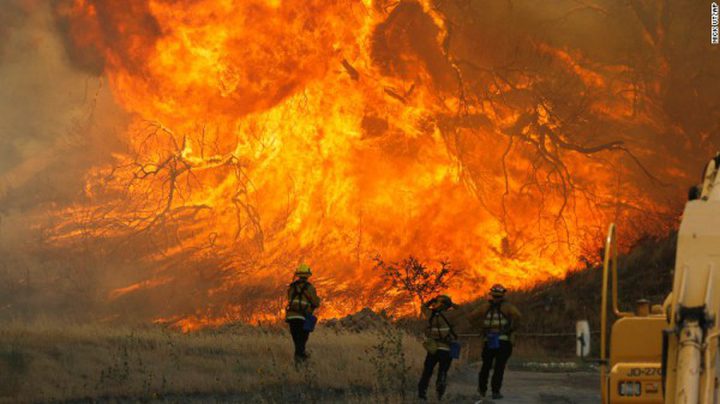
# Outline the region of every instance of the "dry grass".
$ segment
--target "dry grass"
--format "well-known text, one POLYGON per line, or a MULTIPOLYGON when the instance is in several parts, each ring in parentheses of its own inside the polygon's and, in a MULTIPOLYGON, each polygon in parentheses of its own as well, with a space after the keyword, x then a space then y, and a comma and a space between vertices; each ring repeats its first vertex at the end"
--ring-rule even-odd
MULTIPOLYGON (((193 397, 228 397, 240 401, 273 402, 282 401, 298 393, 308 401, 344 401, 353 395, 382 395, 394 389, 412 390, 425 353, 417 340, 393 329, 382 330, 378 333, 340 333, 320 329, 312 335, 308 347, 312 355, 311 363, 307 370, 297 371, 292 362, 292 344, 287 331, 283 329, 238 328, 206 331, 186 334, 158 327, 120 328, 95 325, 60 326, 47 324, 7 324, 0 327, 0 402, 24 402, 119 398, 133 400, 193 397), (406 372, 411 381, 406 383, 406 372)), ((385 397, 382 401, 396 401, 385 397)))

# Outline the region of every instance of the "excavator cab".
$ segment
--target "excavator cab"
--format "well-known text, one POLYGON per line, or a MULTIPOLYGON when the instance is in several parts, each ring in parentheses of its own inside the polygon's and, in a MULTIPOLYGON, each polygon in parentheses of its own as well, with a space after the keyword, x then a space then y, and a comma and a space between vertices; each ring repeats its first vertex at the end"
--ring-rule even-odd
POLYGON ((601 346, 600 360, 602 399, 603 404, 638 403, 663 403, 661 363, 663 343, 662 334, 668 323, 660 305, 652 306, 648 300, 639 300, 636 304, 633 312, 624 312, 619 310, 618 301, 617 253, 616 226, 612 223, 609 228, 605 246, 601 306, 601 346), (607 351, 608 297, 609 278, 612 275, 612 310, 617 319, 612 325, 610 334, 609 355, 607 351))

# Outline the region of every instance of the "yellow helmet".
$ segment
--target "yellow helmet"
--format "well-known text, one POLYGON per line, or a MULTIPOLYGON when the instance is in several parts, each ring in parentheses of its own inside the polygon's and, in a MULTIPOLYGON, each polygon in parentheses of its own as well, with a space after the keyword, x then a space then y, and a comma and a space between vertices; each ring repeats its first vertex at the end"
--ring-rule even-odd
POLYGON ((507 290, 503 285, 499 284, 496 284, 491 287, 490 292, 491 296, 493 297, 500 298, 504 297, 507 291, 507 290))
POLYGON ((301 263, 297 268, 295 272, 296 277, 297 276, 304 277, 308 277, 312 275, 312 272, 310 266, 304 263, 301 263))

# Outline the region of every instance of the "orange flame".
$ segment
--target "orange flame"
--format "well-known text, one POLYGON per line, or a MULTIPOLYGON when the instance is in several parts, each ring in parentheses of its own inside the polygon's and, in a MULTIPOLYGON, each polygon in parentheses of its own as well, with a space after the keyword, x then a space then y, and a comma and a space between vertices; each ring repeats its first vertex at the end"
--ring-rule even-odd
MULTIPOLYGON (((426 1, 391 4, 380 1, 198 1, 94 2, 90 0, 66 0, 55 11, 68 22, 78 58, 90 64, 101 60, 115 97, 135 118, 126 133, 128 152, 116 153, 114 162, 87 175, 86 203, 63 213, 74 217, 57 228, 57 242, 69 242, 88 231, 79 218, 89 218, 93 238, 144 237, 163 240, 147 248, 150 262, 189 253, 190 266, 211 258, 221 282, 208 288, 207 296, 231 296, 209 310, 203 307, 170 319, 187 330, 236 318, 249 310, 255 320, 282 310, 282 285, 301 259, 314 266, 320 291, 327 296, 325 316, 342 315, 368 304, 379 309, 389 304, 391 295, 378 299, 379 279, 372 271, 372 257, 379 254, 391 260, 414 254, 429 260, 446 258, 463 270, 462 281, 451 290, 460 302, 483 294, 487 284, 499 282, 515 288, 562 275, 585 259, 593 260, 605 225, 611 219, 633 221, 642 212, 672 212, 624 180, 636 176, 625 155, 612 149, 581 153, 551 137, 563 129, 547 102, 527 96, 535 82, 518 77, 513 85, 496 80, 480 90, 518 100, 503 105, 480 99, 470 102, 462 71, 446 47, 449 35, 443 15, 426 1), (247 308, 253 285, 278 290, 261 295, 262 309, 247 308), (240 284, 247 295, 234 296, 240 284), (547 152, 541 163, 536 150, 547 152)), ((539 43, 536 51, 549 57, 557 70, 588 90, 621 92, 623 85, 607 78, 625 68, 586 64, 580 54, 539 43)), ((629 118, 631 101, 624 97, 589 102, 589 109, 616 121, 629 118)), ((143 280, 112 292, 113 298, 167 283, 167 270, 155 280, 143 280)), ((662 220, 655 231, 665 231, 671 223, 662 220)))

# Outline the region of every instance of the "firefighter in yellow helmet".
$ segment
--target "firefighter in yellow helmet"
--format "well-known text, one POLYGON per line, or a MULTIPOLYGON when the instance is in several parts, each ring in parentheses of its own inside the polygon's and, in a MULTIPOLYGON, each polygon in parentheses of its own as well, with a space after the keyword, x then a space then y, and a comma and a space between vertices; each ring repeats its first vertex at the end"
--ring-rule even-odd
POLYGON ((305 264, 300 264, 295 271, 295 278, 289 286, 287 291, 288 301, 288 305, 286 311, 286 321, 289 325, 295 349, 294 355, 296 364, 305 361, 308 357, 306 350, 306 344, 308 340, 310 332, 314 329, 316 318, 312 313, 320 306, 320 299, 317 294, 315 287, 310 283, 308 279, 312 274, 311 268, 305 264))
POLYGON ((427 400, 427 389, 435 367, 439 364, 438 374, 436 380, 436 391, 438 399, 442 399, 447 387, 447 374, 452 361, 451 350, 457 338, 452 325, 445 314, 449 310, 458 307, 448 295, 439 295, 422 305, 422 312, 428 321, 424 346, 427 352, 423 370, 418 387, 418 395, 421 400, 427 400))
POLYGON ((487 391, 489 377, 491 369, 493 370, 491 385, 493 399, 499 399, 503 398, 501 391, 505 367, 512 353, 513 345, 513 331, 516 330, 521 317, 519 310, 513 305, 505 300, 506 288, 499 284, 494 284, 490 290, 490 299, 482 303, 478 309, 470 315, 471 319, 479 320, 484 337, 484 343, 482 355, 482 365, 479 375, 478 393, 484 397, 487 391))

